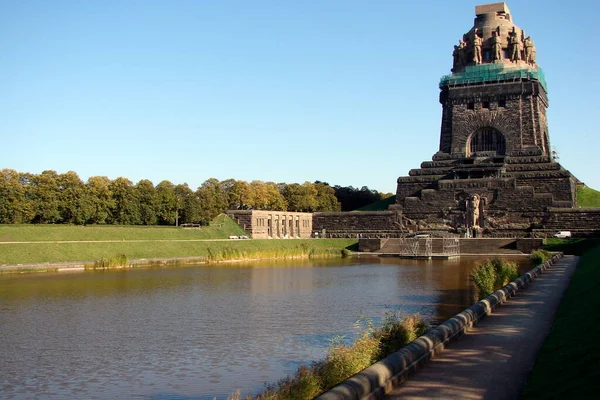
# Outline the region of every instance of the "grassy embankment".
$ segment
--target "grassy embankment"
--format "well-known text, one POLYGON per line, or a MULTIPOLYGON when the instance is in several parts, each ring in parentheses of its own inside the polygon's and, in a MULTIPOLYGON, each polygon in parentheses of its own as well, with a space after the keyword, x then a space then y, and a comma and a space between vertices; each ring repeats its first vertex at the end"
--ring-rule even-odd
POLYGON ((600 208, 600 192, 598 191, 583 185, 578 185, 577 190, 577 206, 584 208, 600 208))
POLYGON ((58 225, 0 225, 0 242, 12 242, 8 244, 0 244, 0 264, 27 264, 69 262, 82 262, 114 258, 120 255, 126 256, 129 260, 157 258, 178 258, 191 257, 202 258, 208 261, 219 261, 235 259, 276 258, 335 256, 339 257, 343 249, 357 243, 354 239, 233 240, 220 240, 246 234, 232 220, 225 216, 219 216, 207 227, 191 228, 127 226, 80 226, 58 225))
POLYGON ((600 363, 600 295, 600 240, 554 240, 547 244, 547 250, 563 250, 567 253, 582 255, 568 288, 561 302, 550 332, 538 356, 535 366, 524 390, 522 399, 570 398, 596 398, 600 387, 600 371, 597 367, 600 363))

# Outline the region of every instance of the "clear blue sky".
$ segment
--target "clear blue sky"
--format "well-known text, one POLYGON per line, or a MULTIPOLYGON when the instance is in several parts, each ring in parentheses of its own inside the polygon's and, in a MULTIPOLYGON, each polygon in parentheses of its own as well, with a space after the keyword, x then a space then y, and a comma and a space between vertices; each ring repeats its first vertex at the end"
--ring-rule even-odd
MULTIPOLYGON (((145 178, 156 184, 165 179, 177 184, 187 182, 194 190, 207 178, 296 182, 320 180, 335 185, 367 186, 385 192, 395 192, 396 180, 437 152, 440 127, 439 78, 451 70, 453 45, 473 26, 474 6, 483 1, 320 0, 253 1, 205 0, 91 0, 53 1, 0 0, 0 167, 35 173, 48 169, 63 173, 73 169, 84 180, 91 176, 126 177, 135 182, 145 178)), ((594 189, 600 189, 598 120, 600 84, 600 0, 547 1, 543 0, 507 1, 515 23, 536 41, 538 64, 543 68, 549 88, 550 107, 548 111, 551 143, 559 151, 561 164, 594 189)))

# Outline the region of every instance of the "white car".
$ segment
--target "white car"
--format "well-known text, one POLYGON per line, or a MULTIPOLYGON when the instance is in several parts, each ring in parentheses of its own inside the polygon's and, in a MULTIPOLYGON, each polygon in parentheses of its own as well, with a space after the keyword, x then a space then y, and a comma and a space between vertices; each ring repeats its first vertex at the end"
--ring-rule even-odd
POLYGON ((554 234, 553 237, 558 238, 568 238, 572 237, 572 235, 570 231, 559 231, 554 234))

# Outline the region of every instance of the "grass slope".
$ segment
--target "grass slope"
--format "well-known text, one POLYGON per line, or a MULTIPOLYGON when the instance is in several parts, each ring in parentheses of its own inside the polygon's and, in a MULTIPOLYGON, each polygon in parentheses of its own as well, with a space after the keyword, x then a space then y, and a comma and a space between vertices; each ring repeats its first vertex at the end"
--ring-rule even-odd
POLYGON ((198 257, 210 261, 216 261, 236 259, 309 257, 314 256, 340 256, 342 249, 356 245, 356 239, 256 240, 223 240, 232 235, 237 236, 246 234, 233 220, 224 215, 220 215, 211 222, 210 226, 190 229, 171 227, 119 226, 27 225, 0 225, 0 242, 9 242, 0 245, 0 264, 31 264, 65 262, 86 262, 123 255, 130 259, 198 257))
POLYGON ((577 203, 578 207, 587 208, 600 208, 600 192, 588 187, 584 185, 578 185, 577 190, 577 203))
POLYGON ((576 398, 580 399, 597 398, 600 387, 600 340, 600 312, 600 295, 600 245, 582 255, 579 263, 560 305, 550 333, 543 345, 523 393, 522 399, 576 398))
POLYGON ((167 226, 130 226, 108 225, 92 225, 82 226, 55 224, 46 225, 42 224, 30 225, 22 225, 0 224, 0 242, 31 241, 83 241, 90 240, 94 241, 107 240, 179 240, 202 239, 224 239, 232 235, 247 235, 235 222, 225 215, 219 215, 207 226, 196 228, 186 228, 167 226))
POLYGON ((0 245, 0 264, 30 264, 54 262, 78 262, 92 261, 104 258, 110 258, 120 254, 126 255, 129 259, 160 258, 201 257, 207 261, 236 260, 259 258, 285 258, 319 256, 327 255, 340 257, 342 249, 355 245, 357 239, 305 239, 271 240, 266 240, 198 241, 115 242, 83 243, 50 243, 6 244, 0 245))

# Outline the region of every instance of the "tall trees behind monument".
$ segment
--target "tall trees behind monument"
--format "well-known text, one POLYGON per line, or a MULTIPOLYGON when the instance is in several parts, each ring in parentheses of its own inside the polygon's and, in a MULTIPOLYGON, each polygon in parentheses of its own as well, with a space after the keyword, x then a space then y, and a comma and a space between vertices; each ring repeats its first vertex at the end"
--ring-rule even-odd
POLYGON ((365 187, 358 189, 330 185, 322 181, 286 184, 256 180, 249 182, 232 179, 221 181, 211 177, 194 191, 186 184, 177 185, 165 180, 155 185, 145 178, 135 184, 127 178, 121 177, 112 180, 104 176, 92 176, 84 183, 75 172, 71 171, 61 174, 50 170, 37 174, 23 173, 10 169, 1 169, 0 174, 0 223, 39 223, 153 225, 160 224, 169 225, 188 223, 207 223, 227 209, 246 209, 286 211, 321 212, 351 210, 381 199, 380 194, 365 187))

